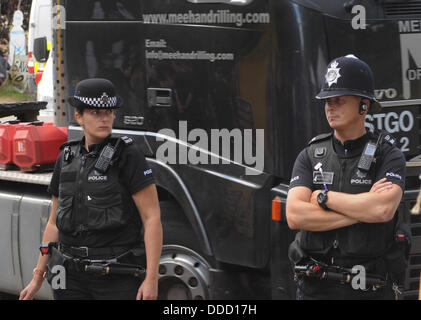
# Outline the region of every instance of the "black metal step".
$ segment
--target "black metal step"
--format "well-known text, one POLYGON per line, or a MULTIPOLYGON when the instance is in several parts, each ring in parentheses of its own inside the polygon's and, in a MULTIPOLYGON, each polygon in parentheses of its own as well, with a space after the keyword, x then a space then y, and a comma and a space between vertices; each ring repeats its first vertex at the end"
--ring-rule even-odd
POLYGON ((47 102, 43 101, 31 101, 27 102, 22 102, 10 103, 0 104, 0 117, 16 116, 19 121, 28 122, 36 121, 38 116, 41 109, 46 109, 47 102))

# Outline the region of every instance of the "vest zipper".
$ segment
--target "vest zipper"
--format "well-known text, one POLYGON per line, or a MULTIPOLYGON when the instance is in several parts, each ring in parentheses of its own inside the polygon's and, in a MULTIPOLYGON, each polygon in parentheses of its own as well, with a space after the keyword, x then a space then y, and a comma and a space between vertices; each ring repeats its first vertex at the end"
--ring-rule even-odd
MULTIPOLYGON (((338 192, 342 192, 343 182, 344 177, 346 168, 346 161, 341 161, 340 159, 340 164, 339 183, 339 188, 338 192)), ((339 234, 338 231, 335 231, 335 240, 334 240, 332 245, 334 249, 338 249, 340 245, 338 238, 339 238, 339 234)), ((334 259, 332 256, 332 261, 331 263, 333 264, 334 259)), ((346 154, 346 149, 345 152, 346 154)))
POLYGON ((343 182, 344 175, 346 168, 346 163, 344 160, 340 165, 341 167, 339 179, 339 188, 338 192, 342 192, 343 182))
POLYGON ((86 156, 87 155, 83 154, 81 160, 81 166, 78 175, 77 183, 78 185, 78 199, 79 197, 77 214, 78 216, 78 223, 76 227, 77 228, 76 232, 78 233, 84 230, 83 222, 83 219, 81 215, 82 211, 82 204, 84 200, 83 197, 82 190, 83 180, 82 182, 83 174, 82 176, 83 171, 86 161, 86 156))

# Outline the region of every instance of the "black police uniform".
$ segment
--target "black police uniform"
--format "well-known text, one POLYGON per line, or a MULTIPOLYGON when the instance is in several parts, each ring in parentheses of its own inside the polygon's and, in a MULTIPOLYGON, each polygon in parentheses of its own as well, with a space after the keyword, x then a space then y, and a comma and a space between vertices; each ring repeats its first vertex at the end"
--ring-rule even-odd
MULTIPOLYGON (((86 265, 90 271, 103 270, 101 261, 112 262, 115 273, 118 266, 121 273, 123 262, 126 271, 134 265, 146 266, 141 217, 131 196, 148 185, 154 183, 154 178, 142 152, 130 138, 114 138, 110 135, 99 144, 89 145, 87 151, 85 147, 85 137, 80 141, 71 141, 62 146, 63 151, 58 158, 49 188, 52 195, 58 197, 58 204, 55 214, 59 243, 58 250, 54 249, 47 266, 47 280, 52 283, 54 266, 61 265, 66 268, 66 280, 65 289, 54 289, 54 298, 59 299, 135 299, 142 280, 131 275, 111 274, 101 275, 87 273, 86 265), (101 157, 103 150, 107 156, 101 157), (116 266, 114 259, 121 265, 116 266)), ((122 104, 122 100, 116 93, 114 85, 107 79, 94 78, 80 81, 76 86, 74 96, 68 98, 70 106, 81 109, 118 109, 122 104)))
MULTIPOLYGON (((364 266, 366 273, 375 275, 387 280, 387 285, 374 291, 370 289, 365 291, 353 289, 350 284, 342 284, 339 279, 335 281, 311 277, 307 274, 298 280, 297 299, 394 299, 391 280, 398 281, 398 275, 402 274, 404 262, 401 258, 404 252, 402 244, 395 243, 395 234, 401 226, 397 212, 391 221, 383 223, 357 223, 353 225, 328 231, 316 232, 301 230, 297 235, 296 240, 290 245, 289 256, 295 266, 310 257, 319 261, 321 265, 334 266, 350 269, 358 265, 364 266), (393 261, 389 258, 393 255, 397 258, 393 261)), ((398 185, 404 190, 405 172, 405 159, 401 151, 394 146, 395 139, 386 132, 375 131, 374 133, 368 132, 356 140, 345 141, 343 145, 334 137, 333 133, 321 135, 310 141, 309 146, 300 153, 294 165, 290 187, 305 186, 311 190, 324 189, 351 194, 369 192, 373 184, 383 178, 398 185), (357 167, 365 146, 368 141, 378 145, 374 160, 367 172, 357 167), (322 170, 318 170, 321 164, 322 170)), ((328 65, 321 91, 316 95, 316 99, 325 99, 343 96, 355 96, 361 98, 359 112, 364 117, 368 107, 364 102, 363 98, 371 100, 369 111, 376 112, 381 108, 374 95, 374 75, 367 64, 352 54, 332 60, 328 65)))
MULTIPOLYGON (((405 172, 405 159, 399 149, 393 146, 393 138, 386 133, 380 144, 375 163, 365 177, 359 176, 357 166, 366 143, 370 140, 376 143, 379 132, 374 133, 368 132, 357 140, 345 141, 343 145, 331 134, 321 135, 312 140, 307 148, 299 154, 294 165, 290 187, 303 186, 307 187, 313 191, 324 188, 325 182, 329 190, 353 194, 368 192, 374 183, 385 177, 390 181, 398 185, 404 190, 405 172), (314 167, 318 162, 322 163, 323 177, 314 167)), ((389 223, 360 223, 339 229, 322 232, 313 232, 301 230, 298 237, 301 248, 307 254, 313 258, 329 265, 337 265, 348 268, 358 265, 365 266, 367 272, 385 277, 388 272, 385 256, 393 245, 395 229, 398 217, 397 213, 389 223)), ((299 282, 299 289, 297 293, 297 298, 304 299, 316 298, 321 299, 378 299, 382 298, 391 299, 395 296, 389 287, 375 291, 369 290, 365 291, 355 290, 348 284, 343 285, 337 282, 315 279, 302 278, 299 282)))
MULTIPOLYGON (((152 172, 148 166, 141 150, 127 139, 118 145, 116 162, 104 173, 98 172, 94 167, 100 153, 106 144, 116 145, 117 139, 110 136, 100 144, 89 145, 89 153, 84 147, 84 137, 81 141, 65 143, 65 151, 61 153, 57 161, 49 189, 52 195, 58 197, 58 205, 56 211, 56 224, 59 231, 59 240, 61 247, 65 254, 79 258, 96 260, 101 259, 108 259, 119 255, 135 247, 141 247, 143 243, 142 224, 138 211, 131 196, 148 185, 154 183, 152 172), (91 252, 85 252, 77 247, 88 247, 91 252)), ((134 299, 140 284, 139 280, 130 275, 124 276, 111 275, 100 277, 94 276, 73 270, 66 270, 66 290, 54 290, 54 297, 58 299, 62 298, 115 299, 134 299)), ((131 257, 131 262, 144 263, 144 258, 142 254, 138 259, 131 257)))

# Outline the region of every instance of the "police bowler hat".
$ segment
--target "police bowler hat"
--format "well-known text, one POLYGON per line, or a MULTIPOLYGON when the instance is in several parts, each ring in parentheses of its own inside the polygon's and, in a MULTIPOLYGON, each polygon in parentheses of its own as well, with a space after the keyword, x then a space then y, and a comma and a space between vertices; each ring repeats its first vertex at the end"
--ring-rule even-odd
POLYGON ((98 78, 94 78, 90 79, 86 79, 79 82, 76 86, 74 96, 68 98, 68 101, 72 107, 86 109, 84 108, 93 109, 113 109, 120 108, 122 103, 122 98, 116 95, 116 90, 112 82, 106 79, 98 78))
POLYGON ((353 96, 358 96, 369 99, 371 102, 369 112, 376 112, 380 111, 381 107, 375 97, 374 90, 374 76, 372 70, 365 62, 351 54, 346 56, 340 57, 333 60, 328 65, 326 73, 324 77, 324 82, 320 92, 316 96, 317 99, 325 99, 333 97, 350 95, 353 96))

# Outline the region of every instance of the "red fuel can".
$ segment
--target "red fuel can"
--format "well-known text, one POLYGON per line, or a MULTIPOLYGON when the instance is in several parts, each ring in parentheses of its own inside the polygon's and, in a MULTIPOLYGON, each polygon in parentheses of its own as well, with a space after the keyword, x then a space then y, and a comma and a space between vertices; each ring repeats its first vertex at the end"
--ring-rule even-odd
POLYGON ((13 138, 15 134, 17 128, 25 125, 23 124, 0 123, 0 170, 5 170, 9 169, 13 167, 13 138))
POLYGON ((30 172, 42 169, 52 169, 57 158, 60 152, 59 147, 67 141, 68 135, 67 127, 57 127, 50 123, 45 123, 41 126, 31 125, 17 128, 13 140, 13 162, 19 167, 21 171, 30 172))
MULTIPOLYGON (((0 123, 0 170, 5 170, 12 169, 16 167, 13 162, 13 139, 17 128, 25 126, 31 124, 27 122, 13 121, 9 121, 4 123, 0 123)), ((32 124, 42 125, 42 122, 32 122, 32 124)))

